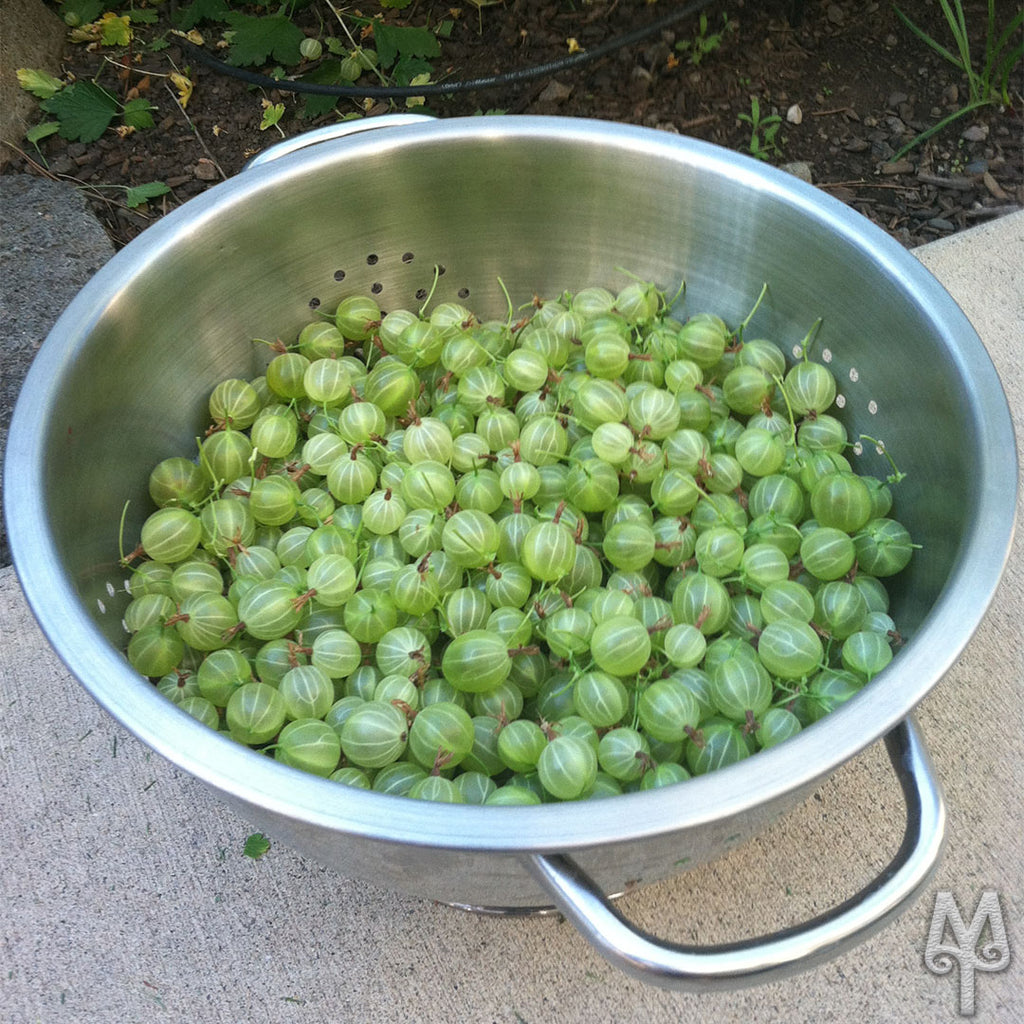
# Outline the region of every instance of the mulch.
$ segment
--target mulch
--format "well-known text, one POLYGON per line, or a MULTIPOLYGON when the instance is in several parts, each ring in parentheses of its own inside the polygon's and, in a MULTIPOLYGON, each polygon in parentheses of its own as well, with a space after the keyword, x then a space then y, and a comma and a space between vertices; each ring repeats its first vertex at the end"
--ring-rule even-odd
MULTIPOLYGON (((779 116, 778 147, 768 158, 800 174, 876 223, 909 248, 1024 208, 1024 134, 1019 73, 1012 106, 984 105, 901 156, 905 144, 967 103, 967 79, 900 24, 890 5, 869 0, 732 0, 706 8, 708 31, 722 30, 722 42, 698 62, 689 60, 700 31, 696 17, 594 61, 539 79, 429 101, 426 110, 439 116, 467 116, 491 111, 601 118, 650 126, 749 152, 751 101, 756 96, 764 116, 779 116)), ((116 246, 124 245, 164 213, 238 172, 252 154, 280 139, 357 112, 370 116, 406 107, 404 100, 368 102, 342 100, 332 113, 305 120, 302 98, 281 88, 258 89, 195 62, 172 38, 167 49, 145 53, 126 73, 101 50, 68 44, 66 71, 123 92, 145 83, 147 97, 158 107, 157 126, 122 137, 110 130, 94 143, 69 142, 55 135, 17 155, 6 170, 48 175, 81 185, 116 246), (161 180, 171 193, 133 210, 124 203, 122 187, 161 180), (186 109, 180 106, 164 74, 186 67, 195 87, 186 109), (286 105, 280 128, 259 129, 263 100, 286 105)), ((509 0, 500 4, 464 8, 436 61, 437 80, 460 80, 521 70, 565 58, 569 38, 583 49, 600 47, 664 16, 671 4, 615 0, 578 4, 545 0, 509 0)), ((904 10, 939 39, 948 31, 938 5, 921 0, 905 0, 904 10)), ((437 14, 419 0, 401 12, 385 12, 390 21, 419 25, 437 14)), ((295 17, 312 36, 321 32, 320 4, 295 17)), ((157 7, 159 22, 144 29, 154 37, 168 28, 173 3, 157 7)), ((969 5, 971 31, 983 43, 984 12, 969 5)))

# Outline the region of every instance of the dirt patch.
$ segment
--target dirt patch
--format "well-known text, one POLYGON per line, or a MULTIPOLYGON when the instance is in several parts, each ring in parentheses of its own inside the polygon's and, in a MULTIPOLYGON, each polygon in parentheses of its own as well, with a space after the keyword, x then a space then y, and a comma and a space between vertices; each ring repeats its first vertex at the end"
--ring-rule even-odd
MULTIPOLYGON (((608 48, 607 55, 527 81, 508 81, 495 88, 428 98, 422 110, 445 117, 493 112, 566 115, 640 124, 703 139, 743 153, 756 149, 772 164, 788 166, 879 225, 906 246, 914 246, 1024 207, 1020 64, 1011 76, 1013 107, 983 106, 895 160, 901 147, 967 102, 967 79, 902 25, 890 4, 852 0, 735 0, 707 5, 703 31, 697 13, 623 47, 616 42, 664 20, 683 5, 622 0, 518 0, 461 9, 415 0, 407 9, 385 11, 387 24, 424 26, 452 22, 433 67, 433 81, 446 82, 522 73, 537 66, 608 48), (754 131, 752 105, 756 101, 761 120, 773 118, 754 131)), ((82 185, 116 246, 123 245, 158 217, 239 170, 249 156, 277 141, 348 115, 371 116, 407 107, 405 101, 341 99, 331 112, 306 118, 304 97, 282 88, 262 88, 227 76, 200 62, 169 33, 177 5, 172 1, 154 6, 155 22, 139 27, 131 53, 68 43, 64 67, 79 80, 92 79, 122 97, 138 87, 157 108, 156 126, 122 137, 111 131, 88 145, 51 136, 13 159, 7 169, 65 178, 82 185), (171 192, 133 210, 123 203, 123 187, 152 181, 167 183, 171 192), (167 75, 185 69, 194 86, 187 107, 180 108, 167 75), (265 103, 284 105, 279 125, 260 129, 265 103), (147 42, 161 37, 169 42, 164 49, 147 50, 147 42)), ((333 9, 314 0, 293 17, 311 39, 338 32, 333 9)), ((951 43, 941 8, 928 0, 904 0, 904 11, 935 37, 951 43)), ((984 43, 986 2, 964 2, 977 54, 984 43)), ((215 57, 219 29, 204 25, 205 51, 215 57)), ((1000 2, 1001 18, 1010 19, 1015 4, 1000 2)), ((318 65, 313 59, 298 70, 306 75, 318 65)), ((367 3, 362 13, 380 13, 377 3, 367 3)))

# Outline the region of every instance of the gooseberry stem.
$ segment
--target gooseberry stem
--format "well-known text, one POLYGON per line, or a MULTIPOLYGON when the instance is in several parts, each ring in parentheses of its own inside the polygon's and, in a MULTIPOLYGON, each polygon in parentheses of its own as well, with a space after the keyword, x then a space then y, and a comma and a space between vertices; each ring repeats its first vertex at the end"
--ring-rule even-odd
POLYGON ((884 443, 865 434, 860 434, 859 438, 864 441, 867 441, 874 445, 876 449, 889 463, 893 471, 886 479, 889 484, 899 484, 907 475, 899 470, 884 443))
POLYGON ((802 357, 804 362, 809 361, 809 353, 814 341, 823 322, 823 318, 816 319, 800 344, 802 352, 802 357))
POLYGON ((742 344, 744 331, 753 317, 767 293, 767 283, 764 283, 760 293, 751 310, 737 328, 735 335, 738 341, 742 344))

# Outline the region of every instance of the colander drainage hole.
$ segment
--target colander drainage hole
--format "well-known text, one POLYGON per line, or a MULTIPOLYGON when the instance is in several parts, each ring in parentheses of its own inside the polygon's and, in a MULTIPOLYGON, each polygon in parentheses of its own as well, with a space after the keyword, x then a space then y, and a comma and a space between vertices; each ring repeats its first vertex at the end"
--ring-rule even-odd
POLYGON ((379 262, 379 258, 377 254, 369 254, 366 259, 367 265, 371 266, 375 266, 379 262))
POLYGON ((371 285, 370 292, 375 295, 380 294, 383 289, 383 284, 380 282, 375 282, 371 285))
POLYGON ((412 262, 414 258, 414 254, 411 252, 407 252, 402 255, 401 260, 403 263, 407 264, 412 262))
POLYGON ((339 269, 334 272, 333 277, 336 282, 340 282, 344 280, 346 276, 346 271, 339 269))
POLYGON ((422 301, 426 299, 428 293, 425 288, 421 288, 416 291, 415 297, 418 301, 422 301))
POLYGON ((468 298, 470 294, 468 287, 464 287, 459 289, 458 294, 457 292, 459 298, 464 300, 468 298))
POLYGON ((318 308, 321 304, 320 298, 316 297, 312 297, 308 302, 309 308, 314 310, 318 308))

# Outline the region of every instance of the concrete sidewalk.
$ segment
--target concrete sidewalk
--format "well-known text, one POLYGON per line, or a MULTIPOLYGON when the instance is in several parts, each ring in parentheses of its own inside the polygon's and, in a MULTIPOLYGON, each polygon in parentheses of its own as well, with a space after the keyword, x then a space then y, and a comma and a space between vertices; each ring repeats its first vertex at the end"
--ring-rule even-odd
MULTIPOLYGON (((951 892, 968 923, 984 889, 998 892, 1013 957, 1008 970, 976 974, 976 1021, 1024 1021, 1024 767, 1021 738, 1024 733, 1024 543, 1019 532, 1006 575, 987 619, 956 666, 920 706, 917 716, 945 789, 949 810, 947 853, 926 896, 898 921, 845 956, 788 981, 733 993, 702 996, 669 993, 631 980, 607 965, 573 928, 557 919, 477 916, 349 881, 276 844, 257 862, 241 853, 252 827, 221 805, 203 786, 150 752, 101 710, 59 664, 29 614, 12 568, 0 570, 0 833, 3 967, 0 971, 0 1019, 14 1024, 79 1022, 119 1024, 152 1020, 196 1024, 255 1021, 372 1024, 416 1022, 498 1022, 504 1024, 732 1021, 943 1024, 958 1019, 958 970, 936 977, 924 967, 923 954, 936 893, 951 892)), ((630 894, 619 906, 638 925, 669 940, 712 944, 770 932, 818 914, 856 892, 889 860, 903 834, 903 804, 881 743, 835 772, 814 796, 747 845, 711 865, 630 894)), ((951 291, 985 341, 1005 385, 1021 440, 1024 428, 1024 219, 1024 212, 928 246, 915 253, 951 291)), ((61 270, 36 286, 49 295, 60 285, 61 270)), ((1 319, 6 340, 16 313, 8 306, 1 319)))

